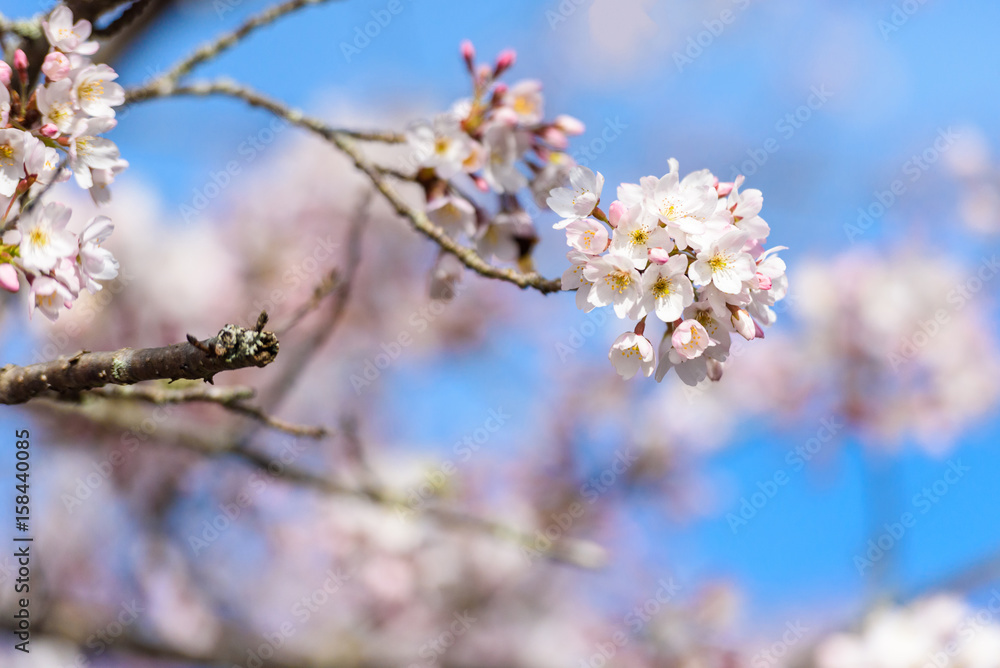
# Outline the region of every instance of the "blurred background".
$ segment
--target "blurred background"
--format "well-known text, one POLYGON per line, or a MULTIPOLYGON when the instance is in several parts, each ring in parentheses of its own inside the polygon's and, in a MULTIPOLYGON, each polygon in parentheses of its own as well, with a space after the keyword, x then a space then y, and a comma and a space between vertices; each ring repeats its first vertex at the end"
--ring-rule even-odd
MULTIPOLYGON (((108 402, 81 410, 41 403, 2 413, 3 429, 32 428, 38 631, 29 657, 0 645, 3 666, 368 666, 1000 666, 1000 505, 995 503, 1000 359, 995 298, 1000 204, 996 25, 1000 6, 989 2, 728 0, 712 1, 591 0, 417 3, 344 1, 303 9, 255 35, 200 70, 195 78, 229 76, 340 127, 397 130, 434 115, 471 92, 457 46, 467 37, 487 63, 504 47, 518 51, 508 82, 534 78, 544 83, 546 118, 571 113, 588 126, 568 153, 607 177, 606 202, 617 184, 667 172, 667 158, 762 190, 771 245, 783 245, 791 289, 765 339, 739 347, 720 382, 688 389, 676 379, 620 381, 606 353, 623 326, 607 313, 581 313, 569 295, 543 295, 466 274, 453 300, 433 300, 427 286, 437 252, 376 198, 366 207, 366 182, 333 147, 229 99, 176 99, 145 102, 121 111, 112 138, 131 166, 114 184, 112 248, 124 269, 113 285, 58 321, 27 320, 17 297, 5 300, 0 332, 4 363, 25 364, 72 352, 168 344, 191 332, 207 338, 226 322, 252 323, 262 306, 283 322, 331 269, 345 266, 351 221, 363 217, 362 256, 342 320, 319 308, 282 340, 282 356, 268 369, 234 373, 219 382, 254 386, 285 420, 330 427, 335 436, 318 441, 262 430, 213 406, 156 407, 108 402), (264 476, 238 457, 198 452, 221 439, 234 439, 269 457, 363 488, 375 482, 416 500, 412 512, 264 476), (493 528, 421 512, 433 504, 520 527, 533 539, 520 545, 493 528), (576 565, 557 562, 545 540, 576 550, 576 565)), ((172 1, 113 55, 125 88, 150 80, 196 47, 270 5, 262 0, 172 1)), ((541 274, 557 278, 566 266, 564 237, 541 212, 535 261, 541 274)), ((13 611, 13 562, 0 556, 0 607, 13 611)), ((6 16, 29 16, 49 5, 7 0, 6 16)), ((83 221, 91 204, 68 186, 61 196, 83 221)), ((12 517, 11 494, 5 494, 0 513, 12 517)), ((14 468, 9 437, 0 452, 14 468)))

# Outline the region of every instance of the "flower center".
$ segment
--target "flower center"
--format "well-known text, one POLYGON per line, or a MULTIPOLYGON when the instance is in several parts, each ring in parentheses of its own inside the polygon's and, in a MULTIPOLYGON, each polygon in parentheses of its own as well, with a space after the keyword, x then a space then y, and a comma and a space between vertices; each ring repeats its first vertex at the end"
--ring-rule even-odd
POLYGON ((607 284, 614 290, 621 294, 630 286, 632 280, 630 276, 627 272, 619 270, 608 274, 605 279, 607 284))
POLYGON ((8 145, 2 145, 0 148, 0 166, 8 167, 15 165, 14 156, 14 150, 12 146, 8 145))
POLYGON ((672 283, 667 277, 659 277, 652 287, 651 291, 654 297, 658 299, 665 298, 671 294, 672 283))
POLYGON ((29 234, 29 239, 32 245, 40 247, 48 246, 49 242, 49 238, 43 229, 34 228, 29 234))
POLYGON ((103 80, 96 80, 94 81, 90 81, 80 86, 78 92, 80 98, 90 101, 100 98, 104 94, 103 80))
POLYGON ((728 255, 721 253, 717 253, 709 260, 709 264, 713 272, 720 271, 729 267, 730 262, 730 258, 728 255))
POLYGON ((646 244, 649 238, 649 232, 642 227, 631 232, 630 237, 633 245, 641 246, 646 244))

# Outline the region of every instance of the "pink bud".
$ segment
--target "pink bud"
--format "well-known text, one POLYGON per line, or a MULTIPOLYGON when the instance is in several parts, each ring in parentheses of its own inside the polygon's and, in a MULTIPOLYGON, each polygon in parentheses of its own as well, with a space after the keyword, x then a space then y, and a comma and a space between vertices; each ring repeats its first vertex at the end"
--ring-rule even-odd
POLYGON ((648 251, 648 260, 659 265, 666 264, 669 260, 670 256, 668 251, 662 248, 650 248, 648 251))
POLYGON ((542 131, 541 136, 549 145, 559 150, 565 150, 568 146, 568 139, 565 133, 560 129, 554 126, 549 126, 542 131))
POLYGON ((20 82, 22 86, 26 86, 28 81, 28 60, 26 54, 20 49, 16 49, 14 57, 14 65, 18 72, 20 82))
POLYGON ((719 197, 724 197, 728 196, 731 192, 733 188, 734 184, 731 182, 721 182, 716 184, 716 189, 719 197))
POLYGON ((476 186, 480 191, 485 192, 489 192, 490 190, 489 184, 487 183, 483 177, 476 175, 470 175, 476 186))
POLYGON ((10 84, 12 76, 12 70, 10 66, 5 61, 0 61, 0 83, 6 86, 10 84))
POLYGON ((512 49, 506 49, 499 54, 495 69, 495 76, 498 76, 508 69, 513 66, 516 61, 516 52, 512 49))
POLYGON ((471 41, 466 39, 461 42, 460 49, 462 57, 466 62, 471 63, 475 57, 475 49, 471 41))
POLYGON ((498 83, 494 88, 494 98, 502 98, 508 92, 509 88, 505 83, 498 83))
POLYGON ((613 229, 617 227, 622 217, 627 213, 627 209, 624 204, 616 200, 609 206, 609 223, 613 229))
POLYGON ((52 138, 56 137, 59 133, 58 127, 53 124, 49 123, 42 126, 39 131, 42 135, 47 137, 52 138))
POLYGON ((49 80, 54 82, 64 79, 68 74, 71 68, 70 60, 61 52, 52 52, 46 56, 42 66, 42 71, 49 80))
POLYGON ((758 289, 765 290, 770 290, 772 286, 772 282, 769 277, 757 271, 756 276, 758 280, 758 289))
POLYGON ((758 323, 754 319, 755 335, 756 338, 764 339, 765 337, 764 332, 758 323))
POLYGON ((0 265, 0 287, 13 293, 19 292, 19 281, 17 273, 12 264, 6 263, 0 265))
POLYGON ((572 116, 563 114, 556 117, 553 124, 567 135, 574 136, 582 134, 585 130, 585 125, 579 120, 572 116))

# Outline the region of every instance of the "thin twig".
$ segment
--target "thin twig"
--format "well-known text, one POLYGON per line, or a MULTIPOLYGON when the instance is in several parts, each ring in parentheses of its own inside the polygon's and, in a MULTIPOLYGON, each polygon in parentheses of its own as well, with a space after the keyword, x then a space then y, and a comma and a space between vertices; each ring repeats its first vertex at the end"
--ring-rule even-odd
MULTIPOLYGON (((538 555, 542 559, 564 563, 582 568, 592 569, 604 566, 605 551, 597 544, 587 540, 564 537, 555 542, 547 549, 540 549, 535 536, 528 532, 495 520, 474 515, 438 504, 428 503, 414 507, 404 496, 378 485, 353 485, 304 468, 282 462, 282 467, 275 466, 275 458, 248 447, 242 439, 233 439, 215 434, 205 434, 201 432, 170 430, 160 427, 152 440, 172 448, 178 446, 214 458, 232 456, 278 479, 328 496, 348 496, 370 501, 400 514, 401 519, 427 517, 444 526, 465 528, 511 542, 538 555)), ((107 429, 126 430, 134 427, 134 420, 121 411, 111 410, 96 403, 82 404, 42 399, 37 406, 63 413, 81 416, 107 429)))
POLYGON ((236 29, 197 49, 190 55, 179 62, 164 74, 135 90, 140 91, 147 89, 154 90, 165 87, 170 87, 199 65, 211 60, 238 43, 257 29, 267 26, 284 16, 309 5, 321 4, 330 0, 290 0, 271 7, 249 19, 236 29))
POLYGON ((286 321, 282 326, 276 329, 279 336, 284 335, 310 313, 318 308, 323 300, 337 289, 340 284, 339 270, 335 268, 326 274, 315 287, 309 300, 302 304, 286 321))
POLYGON ((239 99, 253 106, 261 108, 298 126, 315 133, 333 144, 350 158, 358 169, 364 172, 395 210, 409 221, 416 230, 456 257, 467 267, 484 277, 502 280, 524 288, 533 288, 545 294, 561 291, 561 281, 546 278, 536 273, 523 273, 513 269, 495 267, 480 256, 474 249, 461 245, 450 237, 421 211, 409 205, 389 182, 385 173, 366 158, 351 140, 360 138, 355 134, 334 129, 319 120, 306 116, 301 112, 230 81, 215 81, 151 90, 140 90, 131 98, 135 101, 159 97, 224 95, 239 99))
POLYGON ((93 390, 85 394, 83 398, 93 396, 108 400, 135 400, 158 405, 201 402, 218 404, 228 410, 251 418, 266 426, 292 435, 313 438, 321 438, 329 434, 325 427, 297 425, 265 413, 262 409, 242 403, 254 397, 256 393, 251 387, 218 387, 199 385, 188 388, 174 388, 143 386, 113 386, 93 390))

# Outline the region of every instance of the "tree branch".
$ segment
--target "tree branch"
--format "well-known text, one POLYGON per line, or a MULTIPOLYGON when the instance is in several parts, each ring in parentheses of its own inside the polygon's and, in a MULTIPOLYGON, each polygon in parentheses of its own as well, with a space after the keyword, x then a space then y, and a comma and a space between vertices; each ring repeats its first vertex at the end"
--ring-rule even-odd
POLYGON ((281 4, 276 5, 252 17, 235 30, 219 37, 213 42, 203 45, 164 74, 135 91, 153 91, 174 86, 178 80, 192 71, 195 67, 219 55, 234 46, 255 30, 269 25, 284 16, 306 6, 320 4, 330 0, 289 0, 281 4))
POLYGON ((320 426, 306 426, 294 424, 267 414, 262 409, 242 403, 256 396, 256 391, 248 387, 217 387, 202 385, 197 385, 186 388, 175 388, 140 386, 112 386, 89 391, 83 397, 94 396, 109 400, 137 400, 156 405, 200 402, 217 404, 232 412, 252 418, 263 425, 292 435, 313 438, 322 438, 328 434, 328 430, 320 426))
POLYGON ((211 381, 216 373, 253 366, 262 367, 273 361, 278 352, 278 339, 272 332, 262 331, 267 316, 263 313, 256 329, 248 329, 229 323, 214 337, 201 341, 188 334, 188 342, 158 348, 138 349, 126 348, 112 352, 80 352, 70 358, 61 357, 53 361, 22 367, 8 365, 0 369, 0 404, 20 404, 45 393, 72 394, 105 386, 109 384, 128 385, 143 381, 161 379, 178 380, 183 379, 211 381))
POLYGON ((457 243, 423 213, 409 205, 389 182, 383 170, 371 163, 354 144, 352 139, 371 139, 370 134, 350 132, 332 128, 321 121, 233 82, 222 80, 181 86, 174 85, 150 89, 146 87, 130 90, 126 99, 133 102, 161 97, 223 95, 239 99, 252 106, 264 109, 290 123, 311 131, 331 143, 350 158, 358 169, 364 173, 399 214, 407 219, 415 229, 433 241, 445 251, 457 257, 465 266, 484 277, 506 281, 524 289, 533 288, 544 294, 562 291, 561 281, 546 278, 536 273, 524 273, 508 268, 498 268, 486 261, 473 249, 457 243))

